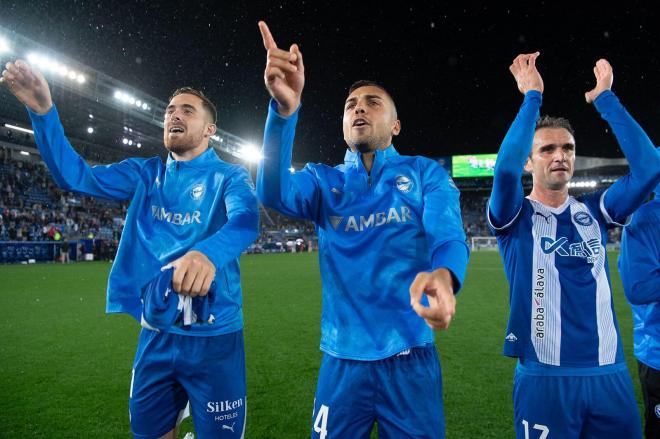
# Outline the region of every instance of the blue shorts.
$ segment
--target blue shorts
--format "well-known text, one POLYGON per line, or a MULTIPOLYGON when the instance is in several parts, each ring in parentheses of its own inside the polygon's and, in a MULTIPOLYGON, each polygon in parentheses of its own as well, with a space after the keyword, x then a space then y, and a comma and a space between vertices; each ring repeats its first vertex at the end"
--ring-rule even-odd
POLYGON ((440 365, 434 344, 424 347, 414 348, 392 357, 376 361, 359 361, 339 359, 324 353, 320 369, 312 419, 312 438, 327 439, 358 438, 369 438, 374 422, 378 423, 378 431, 380 439, 393 438, 444 438, 445 425, 442 398, 442 382, 440 365))
POLYGON ((246 388, 243 331, 215 336, 200 337, 158 332, 146 329, 141 330, 133 368, 129 400, 130 426, 135 438, 156 439, 175 428, 185 416, 189 405, 198 438, 239 438, 244 430, 246 407, 246 388))
POLYGON ((560 438, 565 439, 623 439, 641 439, 641 426, 639 413, 631 379, 625 365, 621 365, 616 371, 600 375, 570 376, 539 375, 522 372, 518 366, 514 380, 513 397, 515 429, 517 438, 522 439, 560 438))

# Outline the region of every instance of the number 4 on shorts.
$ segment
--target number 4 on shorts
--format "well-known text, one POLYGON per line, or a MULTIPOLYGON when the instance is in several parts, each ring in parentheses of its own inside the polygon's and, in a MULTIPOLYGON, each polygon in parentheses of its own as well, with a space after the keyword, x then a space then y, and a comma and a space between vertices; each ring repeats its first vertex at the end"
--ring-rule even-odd
POLYGON ((317 414, 315 418, 313 427, 315 432, 319 433, 319 439, 325 439, 327 435, 327 424, 329 411, 329 407, 325 405, 321 405, 317 414))

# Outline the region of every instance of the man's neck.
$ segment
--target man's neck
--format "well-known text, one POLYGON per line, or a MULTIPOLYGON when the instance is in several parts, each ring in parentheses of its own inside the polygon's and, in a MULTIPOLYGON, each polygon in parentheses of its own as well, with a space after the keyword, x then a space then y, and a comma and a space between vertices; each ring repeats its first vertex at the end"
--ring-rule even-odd
POLYGON ((568 187, 566 186, 560 189, 555 190, 534 185, 529 197, 534 200, 538 201, 547 206, 553 207, 554 208, 559 207, 565 203, 568 198, 568 187))
POLYGON ((194 159, 198 157, 202 154, 208 149, 208 145, 200 145, 200 146, 190 149, 180 154, 173 152, 171 152, 173 159, 177 161, 189 161, 194 159))

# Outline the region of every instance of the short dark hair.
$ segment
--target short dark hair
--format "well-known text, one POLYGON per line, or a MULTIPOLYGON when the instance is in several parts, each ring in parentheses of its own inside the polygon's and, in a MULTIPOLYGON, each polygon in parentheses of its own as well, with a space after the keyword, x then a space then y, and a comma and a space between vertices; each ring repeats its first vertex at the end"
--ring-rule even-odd
POLYGON ((217 111, 215 105, 206 97, 202 91, 187 86, 176 89, 172 94, 169 99, 170 101, 176 96, 183 94, 190 94, 199 97, 202 101, 202 105, 204 109, 208 112, 211 117, 212 123, 215 124, 217 120, 217 111))
POLYGON ((396 105, 392 95, 383 85, 375 81, 369 80, 358 80, 349 87, 348 94, 349 95, 354 91, 359 88, 363 87, 367 87, 369 86, 378 88, 384 91, 389 98, 394 107, 395 113, 396 116, 397 112, 396 105))
POLYGON ((543 128, 561 128, 566 129, 574 138, 574 131, 568 119, 561 117, 555 117, 544 115, 537 120, 535 130, 536 131, 543 128))

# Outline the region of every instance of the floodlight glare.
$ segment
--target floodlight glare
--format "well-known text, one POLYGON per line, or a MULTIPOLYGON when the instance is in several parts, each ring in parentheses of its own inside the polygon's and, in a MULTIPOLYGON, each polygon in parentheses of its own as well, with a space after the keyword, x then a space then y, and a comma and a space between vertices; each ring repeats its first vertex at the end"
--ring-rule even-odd
POLYGON ((26 151, 21 150, 20 153, 21 155, 28 156, 30 155, 30 153, 26 151))
POLYGON ((88 127, 87 130, 88 133, 91 134, 94 132, 94 128, 92 127, 88 127))
POLYGON ((128 144, 128 140, 127 138, 123 138, 122 141, 122 142, 124 145, 128 144))
POLYGON ((78 74, 76 78, 76 81, 81 84, 83 84, 86 80, 86 79, 82 74, 78 74))
POLYGON ((138 142, 137 144, 137 148, 141 148, 142 144, 141 146, 141 143, 138 142))
POLYGON ((11 51, 8 41, 2 37, 0 37, 0 53, 7 53, 11 51))
POLYGON ((142 108, 143 110, 147 110, 149 108, 147 104, 146 103, 142 103, 142 108))
POLYGON ((137 107, 141 107, 142 103, 140 100, 136 100, 135 103, 135 104, 137 107))
POLYGON ((260 150, 255 145, 251 144, 247 144, 242 146, 242 147, 238 152, 239 157, 249 162, 256 162, 260 161, 263 157, 260 150))

